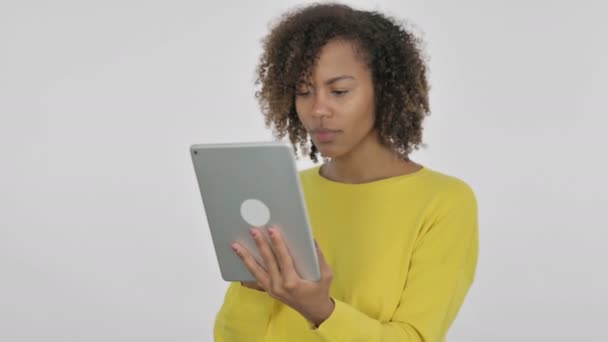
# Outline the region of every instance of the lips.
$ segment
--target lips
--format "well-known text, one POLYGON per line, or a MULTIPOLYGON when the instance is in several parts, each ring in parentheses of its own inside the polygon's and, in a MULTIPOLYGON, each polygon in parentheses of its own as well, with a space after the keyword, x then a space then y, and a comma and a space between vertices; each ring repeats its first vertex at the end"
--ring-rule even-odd
POLYGON ((334 130, 325 128, 319 128, 312 131, 316 141, 324 143, 333 141, 339 132, 338 130, 334 130))

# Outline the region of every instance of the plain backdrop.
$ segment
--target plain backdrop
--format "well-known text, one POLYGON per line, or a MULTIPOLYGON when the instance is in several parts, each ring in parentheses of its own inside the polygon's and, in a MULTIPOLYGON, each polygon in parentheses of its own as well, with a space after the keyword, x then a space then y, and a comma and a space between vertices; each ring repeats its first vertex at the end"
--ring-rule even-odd
MULTIPOLYGON (((190 143, 271 140, 254 97, 254 71, 268 27, 282 12, 305 2, 275 1, 32 1, 0 0, 0 341, 210 341, 214 317, 221 304, 227 284, 221 280, 188 151, 190 143)), ((477 193, 480 211, 480 251, 477 278, 449 334, 449 341, 604 341, 608 308, 608 259, 606 255, 608 191, 606 151, 608 120, 608 28, 605 1, 356 1, 346 2, 360 9, 378 10, 404 20, 424 39, 430 73, 432 114, 425 123, 425 147, 411 158, 434 169, 466 180, 477 193)), ((301 169, 313 165, 302 159, 301 169)))

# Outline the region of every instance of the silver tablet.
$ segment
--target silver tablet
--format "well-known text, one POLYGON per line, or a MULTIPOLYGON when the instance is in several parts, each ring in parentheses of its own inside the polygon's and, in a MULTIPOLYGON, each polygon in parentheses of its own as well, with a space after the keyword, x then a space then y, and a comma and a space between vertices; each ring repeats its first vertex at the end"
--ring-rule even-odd
POLYGON ((264 235, 268 239, 266 228, 273 224, 277 225, 283 234, 299 275, 304 279, 315 281, 320 280, 320 273, 316 251, 292 147, 279 142, 260 142, 256 143, 208 144, 191 145, 190 151, 219 266, 223 279, 227 281, 253 281, 254 278, 237 255, 229 247, 234 242, 239 242, 251 252, 260 265, 265 266, 257 247, 249 234, 249 227, 260 227, 264 235))

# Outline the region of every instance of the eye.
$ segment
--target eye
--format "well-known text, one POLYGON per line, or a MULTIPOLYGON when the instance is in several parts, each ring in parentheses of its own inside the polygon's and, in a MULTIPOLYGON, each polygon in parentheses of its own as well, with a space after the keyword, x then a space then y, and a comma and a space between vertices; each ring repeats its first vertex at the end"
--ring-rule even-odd
POLYGON ((310 92, 308 91, 298 91, 294 94, 297 96, 304 97, 310 95, 310 92))
POLYGON ((332 91, 332 95, 333 94, 337 96, 342 96, 346 94, 347 92, 348 94, 348 90, 336 90, 332 91))

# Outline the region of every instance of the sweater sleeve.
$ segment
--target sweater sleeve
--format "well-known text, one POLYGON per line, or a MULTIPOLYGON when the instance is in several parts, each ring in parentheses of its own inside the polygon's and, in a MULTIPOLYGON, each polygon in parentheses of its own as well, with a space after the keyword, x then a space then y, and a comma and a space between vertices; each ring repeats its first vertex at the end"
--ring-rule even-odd
POLYGON ((226 342, 249 341, 253 342, 262 341, 266 333, 272 310, 274 300, 267 293, 247 288, 238 282, 232 282, 229 286, 225 296, 224 302, 216 316, 213 332, 215 342, 226 342))
POLYGON ((432 220, 420 233, 413 251, 407 278, 400 299, 398 307, 389 321, 383 322, 370 317, 349 304, 335 299, 335 308, 331 316, 314 331, 324 342, 353 341, 381 342, 437 342, 444 341, 448 330, 456 316, 473 281, 477 262, 478 248, 478 224, 477 203, 474 195, 467 184, 448 194, 432 220))

